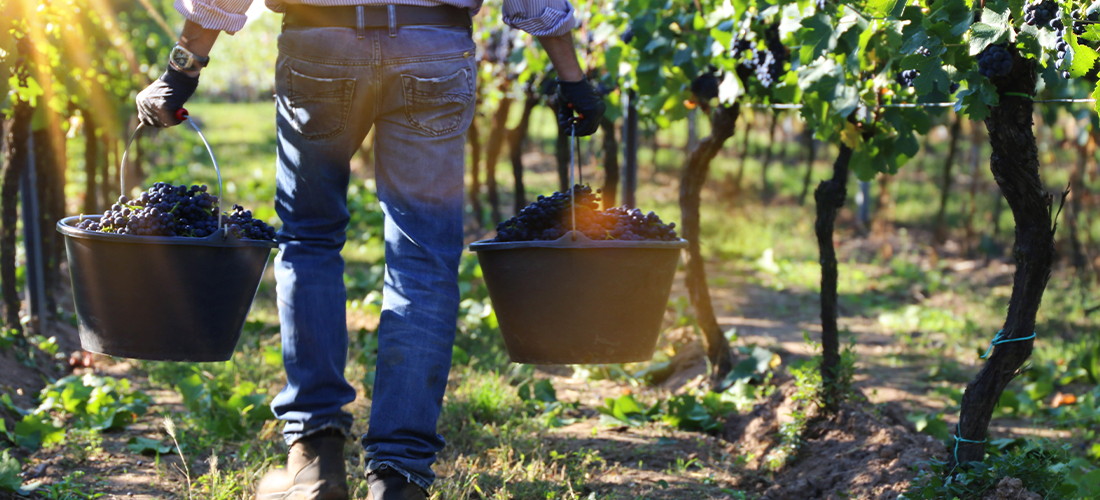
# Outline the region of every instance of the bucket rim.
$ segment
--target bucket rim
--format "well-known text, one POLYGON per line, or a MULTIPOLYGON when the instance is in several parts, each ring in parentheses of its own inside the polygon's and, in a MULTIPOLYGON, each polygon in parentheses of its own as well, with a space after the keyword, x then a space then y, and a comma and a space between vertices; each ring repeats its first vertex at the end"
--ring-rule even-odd
POLYGON ((679 238, 673 241, 649 240, 634 241, 612 240, 593 240, 588 238, 582 233, 577 232, 575 241, 571 238, 572 230, 556 240, 543 240, 504 242, 496 242, 490 239, 471 243, 469 247, 471 252, 505 250, 527 248, 576 249, 611 248, 640 249, 655 249, 678 250, 687 248, 688 244, 687 240, 679 238))
POLYGON ((65 236, 74 238, 123 243, 219 247, 255 247, 278 248, 278 242, 237 238, 227 233, 225 229, 221 229, 204 238, 192 237, 166 236, 148 236, 105 233, 80 229, 75 226, 76 222, 89 219, 94 220, 102 219, 103 215, 80 215, 66 217, 57 222, 56 227, 57 231, 65 236))

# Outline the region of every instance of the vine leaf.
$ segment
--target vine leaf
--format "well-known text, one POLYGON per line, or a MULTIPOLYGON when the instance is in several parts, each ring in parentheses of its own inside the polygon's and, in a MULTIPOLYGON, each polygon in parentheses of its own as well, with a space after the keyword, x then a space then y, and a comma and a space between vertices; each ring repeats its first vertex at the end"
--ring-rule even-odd
POLYGON ((877 17, 897 17, 901 15, 907 2, 896 0, 870 0, 866 5, 868 13, 877 17))
MULTIPOLYGON (((1098 55, 1096 51, 1087 45, 1079 45, 1077 42, 1077 36, 1071 32, 1067 32, 1067 37, 1072 53, 1072 59, 1070 62, 1069 70, 1073 78, 1079 78, 1084 76, 1095 66, 1098 55)), ((1067 53, 1067 57, 1070 57, 1070 53, 1067 53)))
POLYGON ((982 22, 973 24, 970 28, 971 34, 969 43, 970 55, 977 55, 990 45, 1004 41, 1010 38, 1011 31, 1010 26, 1009 11, 1006 7, 1001 13, 986 7, 982 14, 982 22))
POLYGON ((1097 100, 1094 105, 1094 109, 1100 114, 1100 84, 1098 84, 1096 88, 1092 93, 1091 97, 1097 100))
POLYGON ((950 86, 954 69, 953 67, 943 65, 938 58, 918 56, 910 56, 910 58, 916 58, 920 62, 914 67, 919 71, 919 75, 913 80, 913 85, 918 95, 922 95, 930 93, 937 87, 945 92, 950 86), (951 73, 947 72, 951 69, 951 73))
POLYGON ((858 148, 861 138, 860 133, 854 124, 849 122, 845 124, 844 129, 841 131, 839 139, 845 145, 854 150, 858 148))
POLYGON ((973 71, 965 78, 969 82, 982 82, 975 87, 962 90, 955 94, 958 100, 954 108, 956 112, 964 111, 972 119, 978 121, 985 120, 989 115, 989 107, 997 105, 1000 100, 995 87, 985 78, 973 71))
POLYGON ((967 2, 937 2, 939 8, 935 9, 926 19, 925 28, 929 31, 934 33, 942 38, 958 37, 967 32, 973 21, 973 13, 967 2))
POLYGON ((823 54, 830 52, 835 49, 838 36, 834 31, 829 19, 823 12, 803 19, 802 24, 804 30, 802 34, 802 46, 800 50, 800 61, 813 61, 823 54))

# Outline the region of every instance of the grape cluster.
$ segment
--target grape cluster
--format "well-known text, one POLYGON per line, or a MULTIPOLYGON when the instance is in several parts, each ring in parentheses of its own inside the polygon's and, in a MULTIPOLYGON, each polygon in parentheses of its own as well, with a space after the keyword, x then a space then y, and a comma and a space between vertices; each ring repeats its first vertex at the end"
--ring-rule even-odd
POLYGON ((897 83, 903 87, 912 87, 915 79, 919 76, 919 71, 914 69, 910 70, 904 70, 899 73, 896 78, 897 83))
POLYGON ((1012 68, 1012 56, 1009 52, 1004 44, 988 46, 978 57, 979 73, 984 76, 991 78, 995 76, 1003 76, 1008 74, 1012 68))
POLYGON ((1100 10, 1095 10, 1087 14, 1086 22, 1074 21, 1073 30, 1076 35, 1082 35, 1086 33, 1090 24, 1100 22, 1100 10))
POLYGON ((1065 28, 1060 18, 1051 22, 1051 27, 1055 29, 1055 33, 1058 40, 1055 47, 1056 53, 1055 68, 1060 76, 1065 79, 1071 79, 1071 72, 1059 69, 1064 65, 1066 53, 1069 49, 1069 45, 1065 38, 1065 28))
MULTIPOLYGON (((787 61, 789 56, 787 47, 781 41, 779 37, 778 22, 769 27, 766 31, 764 45, 756 41, 750 50, 751 58, 742 63, 746 68, 754 71, 758 81, 765 87, 769 87, 783 75, 784 65, 787 61)), ((740 54, 740 48, 735 46, 735 57, 740 54)), ((737 44, 741 44, 742 40, 738 40, 737 44)))
POLYGON ((1029 25, 1043 27, 1048 26, 1050 22, 1056 18, 1058 14, 1058 8, 1057 3, 1053 0, 1033 0, 1026 3, 1023 9, 1025 23, 1029 25))
POLYGON ((266 240, 270 241, 274 240, 275 233, 275 229, 269 226, 261 220, 253 219, 251 211, 244 209, 241 205, 234 204, 232 211, 227 215, 222 216, 225 226, 229 232, 239 238, 258 240, 266 240))
POLYGON ((743 54, 752 49, 754 44, 749 40, 743 38, 739 38, 732 44, 731 57, 737 60, 743 54))
MULTIPOLYGON (((208 193, 207 185, 178 186, 158 181, 149 190, 132 200, 124 195, 106 211, 99 220, 85 219, 76 224, 78 229, 109 233, 142 236, 164 236, 207 237, 218 230, 218 197, 208 193)), ((276 231, 261 221, 252 219, 251 213, 234 205, 234 211, 229 217, 221 216, 237 237, 273 241, 276 231)))
POLYGON ((634 38, 634 34, 631 26, 627 26, 627 27, 621 35, 620 38, 623 43, 629 45, 634 38))
POLYGON ((556 192, 550 196, 539 196, 537 200, 523 209, 514 217, 497 225, 496 242, 543 240, 555 240, 567 234, 573 226, 571 208, 575 209, 575 223, 578 231, 593 240, 613 240, 636 241, 648 240, 669 241, 676 240, 675 223, 665 225, 653 211, 643 215, 642 210, 623 207, 615 207, 605 210, 599 210, 599 189, 594 194, 591 187, 577 184, 572 189, 573 204, 570 192, 556 192))
POLYGON ((716 74, 716 68, 712 68, 708 71, 697 76, 691 83, 691 92, 697 96, 701 102, 706 102, 719 96, 719 81, 716 74))

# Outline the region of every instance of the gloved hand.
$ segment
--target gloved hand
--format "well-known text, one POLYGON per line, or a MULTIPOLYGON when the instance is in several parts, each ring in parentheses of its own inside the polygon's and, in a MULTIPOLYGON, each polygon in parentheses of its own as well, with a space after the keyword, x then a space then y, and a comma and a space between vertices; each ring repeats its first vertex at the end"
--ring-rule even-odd
POLYGON ((189 76, 169 65, 168 70, 159 78, 138 94, 136 100, 139 119, 143 125, 161 128, 173 126, 182 123, 175 116, 177 110, 181 109, 197 88, 199 78, 189 76))
POLYGON ((557 112, 559 125, 568 131, 572 131, 575 123, 575 136, 587 136, 595 133, 606 110, 606 106, 601 97, 585 78, 577 82, 567 82, 558 80, 558 88, 557 92, 558 108, 557 112))

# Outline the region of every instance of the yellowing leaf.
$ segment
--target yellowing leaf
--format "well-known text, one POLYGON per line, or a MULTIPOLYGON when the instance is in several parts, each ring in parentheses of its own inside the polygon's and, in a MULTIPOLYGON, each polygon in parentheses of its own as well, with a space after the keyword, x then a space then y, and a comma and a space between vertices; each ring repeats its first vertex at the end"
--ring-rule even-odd
POLYGON ((846 123, 844 130, 840 134, 840 139, 842 143, 853 149, 857 149, 857 148, 861 141, 859 132, 853 123, 846 123))

